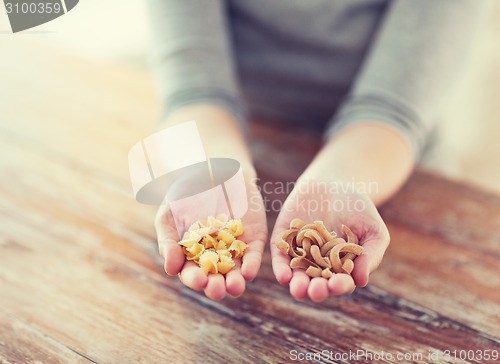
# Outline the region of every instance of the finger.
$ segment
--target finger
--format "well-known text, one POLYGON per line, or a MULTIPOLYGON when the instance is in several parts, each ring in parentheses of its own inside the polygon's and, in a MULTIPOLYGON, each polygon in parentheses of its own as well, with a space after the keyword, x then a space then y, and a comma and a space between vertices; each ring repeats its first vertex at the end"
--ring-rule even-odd
POLYGON ((244 292, 245 288, 246 281, 241 272, 240 265, 239 261, 236 261, 236 266, 226 274, 226 290, 228 294, 234 297, 238 297, 244 292))
POLYGON ((330 293, 334 295, 338 295, 349 294, 353 292, 356 286, 355 286, 353 278, 347 274, 341 273, 332 276, 328 281, 328 288, 330 293))
POLYGON ((195 290, 199 290, 204 289, 207 285, 207 280, 208 282, 207 276, 201 269, 197 264, 191 261, 186 261, 179 275, 181 282, 190 288, 195 290))
POLYGON ((328 282, 325 278, 319 277, 315 277, 310 281, 307 292, 310 299, 315 302, 321 302, 327 298, 329 294, 328 286, 328 282))
POLYGON ((204 291, 207 297, 211 299, 216 301, 220 300, 225 297, 226 291, 224 276, 218 273, 216 274, 209 274, 207 283, 206 287, 204 291))
POLYGON ((354 269, 352 275, 357 286, 363 287, 367 285, 371 273, 379 267, 389 243, 389 237, 387 233, 387 236, 382 236, 372 240, 367 241, 362 244, 364 248, 362 254, 355 259, 354 269))
POLYGON ((169 275, 173 276, 178 274, 181 270, 184 264, 185 260, 185 256, 181 248, 175 240, 169 240, 165 241, 158 241, 160 254, 165 260, 164 267, 165 272, 169 275))
POLYGON ((163 204, 159 209, 155 221, 155 226, 157 234, 159 253, 165 260, 164 268, 167 274, 172 275, 177 275, 181 270, 186 259, 181 247, 177 243, 179 238, 171 212, 163 204))
POLYGON ((270 243, 270 248, 272 260, 272 268, 275 276, 278 282, 283 285, 288 284, 291 280, 293 275, 292 270, 289 265, 290 261, 290 257, 281 252, 276 246, 275 242, 280 233, 284 231, 286 227, 286 224, 280 223, 280 219, 279 217, 274 228, 270 243))
POLYGON ((272 241, 270 246, 272 259, 272 265, 273 271, 278 282, 283 285, 288 284, 292 278, 292 271, 289 265, 290 259, 287 255, 285 255, 277 248, 272 241))
POLYGON ((302 270, 295 270, 291 279, 290 284, 290 293, 296 300, 301 300, 307 297, 307 293, 310 280, 309 276, 302 270))
POLYGON ((292 270, 289 265, 290 261, 290 257, 282 252, 277 248, 275 243, 279 235, 285 230, 289 228, 290 219, 289 214, 292 209, 288 207, 292 202, 290 195, 286 200, 278 217, 274 226, 270 242, 270 248, 272 260, 272 268, 277 280, 281 284, 288 284, 291 280, 293 275, 292 270))
POLYGON ((265 245, 265 240, 256 240, 249 243, 246 251, 242 259, 241 273, 245 279, 250 281, 254 279, 258 272, 261 265, 263 252, 265 245))

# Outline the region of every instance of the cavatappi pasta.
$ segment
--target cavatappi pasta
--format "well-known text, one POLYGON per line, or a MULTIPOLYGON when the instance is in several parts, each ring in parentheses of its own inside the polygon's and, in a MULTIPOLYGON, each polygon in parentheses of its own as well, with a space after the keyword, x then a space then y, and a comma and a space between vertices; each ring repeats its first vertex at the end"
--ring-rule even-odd
POLYGON ((335 231, 329 232, 322 221, 315 221, 311 224, 307 224, 303 221, 299 219, 295 219, 290 222, 290 229, 283 231, 275 243, 279 250, 291 257, 290 264, 290 268, 295 268, 304 269, 307 275, 311 277, 320 277, 329 278, 335 274, 340 273, 344 273, 351 274, 354 268, 354 259, 363 252, 363 247, 359 245, 358 237, 346 226, 342 225, 342 231, 345 237, 339 237, 335 231))
POLYGON ((227 215, 222 214, 215 217, 209 216, 206 221, 198 221, 192 224, 178 243, 182 248, 187 260, 191 260, 198 264, 205 273, 218 273, 225 274, 229 272, 235 265, 234 259, 241 258, 244 254, 248 246, 244 241, 236 239, 244 232, 242 221, 239 219, 229 219, 227 215))

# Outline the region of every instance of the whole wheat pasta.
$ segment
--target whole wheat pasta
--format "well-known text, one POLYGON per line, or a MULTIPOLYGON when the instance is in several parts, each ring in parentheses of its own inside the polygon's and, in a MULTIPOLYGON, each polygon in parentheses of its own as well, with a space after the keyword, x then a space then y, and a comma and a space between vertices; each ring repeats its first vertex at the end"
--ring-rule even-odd
POLYGON ((311 265, 306 270, 306 274, 311 277, 320 277, 322 276, 322 272, 321 268, 316 267, 311 265))
MULTIPOLYGON (((342 224, 342 229, 345 234, 346 234, 348 243, 358 244, 359 243, 358 238, 347 226, 343 225, 342 224)), ((348 259, 353 260, 356 256, 356 254, 352 253, 348 253, 343 257, 346 259, 348 259)))
POLYGON ((319 233, 318 231, 311 229, 310 229, 306 231, 304 235, 305 237, 310 239, 312 244, 315 244, 320 247, 327 241, 323 239, 323 238, 319 233))
MULTIPOLYGON (((349 259, 347 259, 343 262, 342 267, 342 271, 344 271, 346 273, 350 274, 354 268, 354 264, 353 260, 349 259)), ((351 252, 350 254, 352 254, 351 252)))
POLYGON ((321 276, 328 279, 332 277, 334 273, 332 273, 331 269, 327 268, 326 268, 324 269, 323 270, 321 276))
POLYGON ((339 244, 347 242, 342 238, 334 238, 323 245, 320 249, 321 255, 324 256, 328 256, 331 249, 335 246, 339 244))
POLYGON ((306 258, 300 257, 294 257, 296 258, 292 258, 290 262, 290 267, 292 268, 296 268, 307 269, 309 266, 314 265, 312 266, 317 266, 317 264, 313 262, 306 258))
POLYGON ((341 253, 352 253, 356 255, 360 255, 363 249, 360 245, 349 243, 341 243, 332 248, 329 255, 331 264, 333 269, 335 273, 342 273, 342 264, 340 256, 341 253))
POLYGON ((340 226, 345 237, 337 236, 336 232, 327 229, 322 221, 315 221, 311 224, 307 224, 300 219, 293 219, 290 223, 290 228, 282 232, 275 243, 276 247, 284 254, 290 255, 291 259, 289 264, 292 269, 304 269, 307 275, 311 277, 318 277, 329 278, 335 274, 342 273, 351 274, 354 268, 355 262, 355 258, 362 253, 363 247, 359 245, 358 237, 345 225, 340 226))
POLYGON ((335 238, 336 237, 336 233, 334 232, 329 232, 322 221, 314 221, 314 224, 318 232, 321 234, 325 241, 329 241, 335 238))
POLYGON ((331 264, 328 258, 323 257, 320 252, 320 249, 318 245, 312 245, 310 251, 315 263, 324 268, 331 268, 331 264))
POLYGON ((293 219, 290 223, 290 229, 296 229, 298 230, 302 228, 305 224, 301 219, 295 218, 297 219, 293 219))

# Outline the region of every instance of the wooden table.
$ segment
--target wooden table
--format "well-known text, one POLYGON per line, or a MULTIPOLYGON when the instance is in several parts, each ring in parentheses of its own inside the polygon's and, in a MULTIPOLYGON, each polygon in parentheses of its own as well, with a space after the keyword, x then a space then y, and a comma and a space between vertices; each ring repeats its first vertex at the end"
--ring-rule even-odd
MULTIPOLYGON (((260 273, 241 298, 214 302, 182 286, 178 279, 165 276, 157 252, 153 222, 154 208, 135 203, 128 178, 127 153, 132 144, 151 133, 158 114, 158 102, 148 73, 130 66, 103 65, 31 44, 20 37, 0 37, 0 173, 0 363, 164 363, 289 362, 298 353, 333 351, 333 358, 320 357, 320 362, 351 362, 355 361, 339 354, 360 351, 365 354, 385 352, 382 362, 403 362, 396 355, 418 353, 406 362, 431 362, 429 351, 444 361, 445 350, 465 350, 500 350, 500 197, 424 172, 416 173, 402 191, 382 211, 393 239, 384 261, 368 286, 346 297, 333 297, 321 304, 294 301, 272 275, 268 250, 260 273)), ((254 126, 252 146, 262 181, 293 181, 318 147, 318 132, 292 129, 284 133, 263 124, 254 126), (284 151, 282 147, 301 132, 298 148, 284 151), (274 133, 274 144, 270 143, 269 132, 274 133)), ((370 362, 369 357, 359 355, 358 362, 370 362)))

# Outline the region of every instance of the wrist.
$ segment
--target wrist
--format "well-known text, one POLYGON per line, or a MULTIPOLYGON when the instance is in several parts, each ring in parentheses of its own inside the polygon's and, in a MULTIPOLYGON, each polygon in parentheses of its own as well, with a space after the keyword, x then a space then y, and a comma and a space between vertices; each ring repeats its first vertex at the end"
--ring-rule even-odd
POLYGON ((256 174, 246 142, 240 127, 240 123, 231 113, 221 106, 213 104, 192 104, 180 108, 171 113, 161 124, 164 127, 168 127, 188 121, 195 120, 199 134, 201 138, 207 158, 231 158, 237 160, 248 175, 255 176, 256 174))
POLYGON ((393 195, 403 184, 410 174, 414 163, 414 155, 410 144, 402 132, 382 122, 369 121, 359 122, 343 128, 328 141, 303 175, 312 178, 334 179, 339 183, 350 183, 367 189, 367 193, 376 204, 381 204, 393 195), (377 185, 375 189, 366 187, 377 185))

